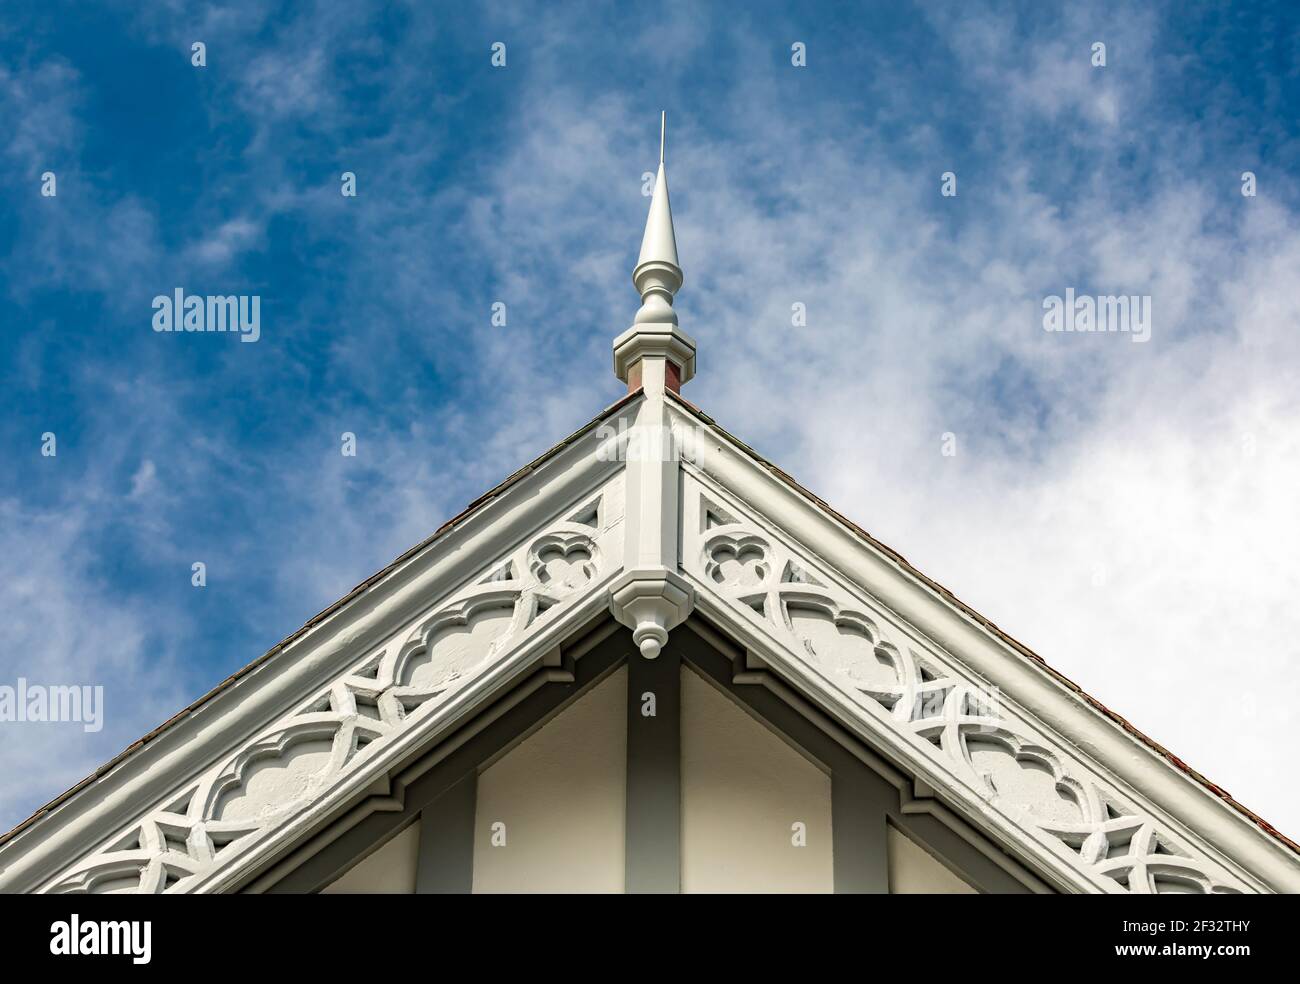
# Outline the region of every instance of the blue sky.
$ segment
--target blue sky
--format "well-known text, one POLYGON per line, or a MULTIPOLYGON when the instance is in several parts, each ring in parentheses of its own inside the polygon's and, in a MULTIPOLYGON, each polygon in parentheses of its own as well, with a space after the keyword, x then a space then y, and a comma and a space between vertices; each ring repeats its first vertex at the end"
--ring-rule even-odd
POLYGON ((0 450, 0 680, 105 685, 105 729, 0 723, 0 827, 8 827, 270 646, 617 397, 609 346, 637 309, 630 278, 647 205, 641 176, 655 164, 658 111, 669 111, 669 170, 685 284, 676 307, 701 348, 689 399, 1285 831, 1300 832, 1300 791, 1274 780, 1294 755, 1300 668, 1300 523, 1300 373, 1300 21, 1288 4, 950 4, 650 5, 246 3, 9 4, 0 33, 0 450), (1041 299, 1067 289, 1152 296, 1153 337, 1052 335, 1041 330, 1041 299), (261 295, 262 338, 154 333, 151 300, 180 286, 192 293, 261 295), (357 457, 339 455, 341 432, 357 434, 357 457), (56 172, 57 197, 40 196, 42 172, 56 172), (340 195, 341 172, 357 174, 356 198, 340 195), (194 561, 208 565, 208 587, 190 585, 194 561), (957 174, 957 197, 940 195, 942 172, 957 174), (40 455, 42 433, 57 434, 57 457, 40 455), (207 45, 207 67, 190 64, 192 42, 207 45), (1106 67, 1089 64, 1094 41, 1107 44, 1106 67), (1257 174, 1257 197, 1240 194, 1245 170, 1257 174), (807 305, 808 325, 791 326, 791 304, 807 305), (807 45, 807 67, 791 65, 792 43, 807 45), (489 320, 496 301, 507 304, 507 326, 489 320), (506 43, 506 67, 491 66, 496 41, 506 43))

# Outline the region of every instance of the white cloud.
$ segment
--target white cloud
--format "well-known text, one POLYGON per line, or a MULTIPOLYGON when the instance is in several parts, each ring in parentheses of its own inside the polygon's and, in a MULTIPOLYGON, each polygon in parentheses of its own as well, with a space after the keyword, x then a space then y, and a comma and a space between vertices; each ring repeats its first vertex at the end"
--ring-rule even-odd
POLYGON ((212 233, 197 240, 186 250, 187 257, 205 266, 226 266, 242 252, 258 244, 263 234, 263 224, 241 216, 222 222, 212 233))
MULTIPOLYGON (((0 774, 9 778, 0 785, 0 827, 18 822, 38 804, 71 786, 183 706, 185 687, 158 641, 157 619, 142 606, 123 600, 122 592, 103 575, 93 573, 98 558, 82 538, 95 530, 100 516, 82 504, 63 504, 60 508, 33 509, 0 499, 0 582, 6 586, 0 597, 0 651, 5 652, 3 685, 17 688, 19 678, 43 686, 103 686, 103 731, 88 733, 80 723, 0 722, 0 774)), ((176 619, 170 616, 164 637, 177 630, 176 619)))
POLYGON ((156 467, 153 461, 149 459, 144 459, 135 473, 132 477, 130 494, 131 498, 139 498, 150 493, 157 489, 156 472, 156 467))
POLYGON ((31 182, 30 189, 35 193, 37 175, 48 168, 58 173, 70 162, 67 155, 77 142, 78 73, 65 60, 55 58, 38 64, 13 68, 0 65, 0 115, 12 122, 5 144, 5 154, 20 165, 31 182))

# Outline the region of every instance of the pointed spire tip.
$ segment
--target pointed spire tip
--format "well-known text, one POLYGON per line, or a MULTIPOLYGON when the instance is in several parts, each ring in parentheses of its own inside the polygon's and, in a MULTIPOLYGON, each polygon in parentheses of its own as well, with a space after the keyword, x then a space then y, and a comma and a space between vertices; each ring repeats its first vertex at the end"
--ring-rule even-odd
POLYGON ((675 270, 677 282, 672 288, 674 292, 680 284, 681 276, 678 261, 665 167, 663 162, 666 138, 666 111, 661 111, 661 141, 660 164, 655 182, 638 262, 633 274, 633 279, 639 290, 643 289, 635 272, 648 263, 667 263, 675 270))

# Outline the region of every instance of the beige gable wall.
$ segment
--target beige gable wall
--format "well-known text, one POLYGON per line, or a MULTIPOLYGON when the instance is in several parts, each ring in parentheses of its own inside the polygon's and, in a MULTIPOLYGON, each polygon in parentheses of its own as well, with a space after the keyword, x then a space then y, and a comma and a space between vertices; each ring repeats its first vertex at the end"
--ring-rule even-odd
MULTIPOLYGON (((682 668, 682 889, 686 892, 832 892, 831 778, 693 671, 682 668), (806 847, 794 847, 792 824, 806 824, 806 847)), ((621 668, 480 775, 475 829, 474 888, 475 892, 619 892, 623 891, 627 672, 621 668), (506 824, 506 847, 491 846, 492 823, 506 824)), ((414 893, 420 825, 415 823, 322 891, 329 893, 414 893)), ((892 826, 887 830, 891 893, 973 894, 977 891, 892 826)))
POLYGON ((684 892, 831 892, 833 888, 831 820, 831 778, 691 670, 682 669, 682 888, 684 892), (792 846, 793 823, 806 824, 806 847, 792 846))
POLYGON ((480 775, 475 826, 473 887, 476 893, 511 892, 622 892, 624 885, 624 844, 627 670, 622 667, 480 775), (492 824, 505 823, 506 846, 492 847, 492 824))

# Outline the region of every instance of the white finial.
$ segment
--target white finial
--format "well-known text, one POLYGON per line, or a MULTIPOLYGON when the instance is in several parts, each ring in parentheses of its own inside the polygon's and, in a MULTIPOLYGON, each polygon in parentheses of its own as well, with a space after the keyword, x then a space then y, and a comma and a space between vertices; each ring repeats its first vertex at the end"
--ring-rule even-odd
POLYGON ((639 256, 631 277, 643 301, 631 328, 615 341, 615 370, 620 379, 629 380, 629 370, 642 357, 652 358, 662 365, 664 359, 673 364, 674 371, 666 376, 672 389, 689 380, 695 373, 695 344, 678 326, 678 317, 673 307, 674 296, 683 283, 683 274, 679 264, 664 160, 666 145, 666 110, 661 115, 660 160, 639 256))
POLYGON ((643 307, 636 321, 669 321, 676 324, 676 316, 671 309, 673 296, 680 287, 683 279, 678 260, 664 160, 666 129, 666 111, 661 114, 661 137, 660 160, 638 262, 633 274, 634 283, 643 297, 643 307), (647 312, 645 305, 653 305, 655 311, 647 312))

